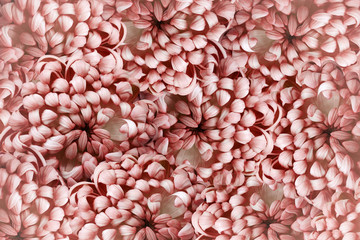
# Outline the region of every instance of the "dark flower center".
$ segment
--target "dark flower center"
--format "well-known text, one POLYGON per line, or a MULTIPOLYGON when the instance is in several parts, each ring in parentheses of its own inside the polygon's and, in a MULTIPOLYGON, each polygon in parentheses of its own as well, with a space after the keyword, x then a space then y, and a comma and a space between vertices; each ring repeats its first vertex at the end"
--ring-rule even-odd
POLYGON ((92 130, 88 123, 85 123, 85 125, 82 130, 85 131, 88 137, 89 139, 92 133, 92 130))
POLYGON ((268 229, 270 226, 270 224, 274 223, 276 221, 273 219, 266 219, 268 220, 264 220, 263 223, 264 224, 265 224, 268 229))
POLYGON ((297 38, 296 37, 290 34, 289 31, 286 31, 285 34, 285 38, 289 41, 287 42, 292 43, 293 39, 297 38))
POLYGON ((152 17, 153 23, 153 24, 156 28, 161 30, 162 28, 163 21, 162 23, 162 21, 158 21, 155 17, 152 17))
POLYGON ((322 132, 328 135, 329 136, 330 136, 332 132, 336 130, 337 129, 335 129, 331 127, 330 127, 326 129, 322 132))
POLYGON ((150 222, 152 221, 149 221, 146 219, 145 218, 143 228, 149 227, 150 229, 155 230, 155 229, 152 223, 150 222))
POLYGON ((205 131, 203 128, 202 123, 201 123, 195 128, 191 128, 191 131, 194 133, 192 134, 198 135, 196 134, 201 133, 205 131))
POLYGON ((15 240, 22 240, 23 239, 20 235, 22 234, 20 232, 15 236, 10 237, 10 239, 15 240))

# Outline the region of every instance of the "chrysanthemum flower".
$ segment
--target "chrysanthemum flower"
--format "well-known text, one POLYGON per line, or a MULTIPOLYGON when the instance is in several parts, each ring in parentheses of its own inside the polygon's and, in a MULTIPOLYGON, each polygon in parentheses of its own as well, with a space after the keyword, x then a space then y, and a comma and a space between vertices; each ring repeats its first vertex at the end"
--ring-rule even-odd
POLYGON ((322 65, 321 71, 309 68, 299 75, 298 82, 304 88, 301 93, 302 98, 306 104, 313 102, 307 108, 308 117, 318 128, 322 129, 324 133, 328 134, 329 143, 334 153, 356 154, 359 150, 358 137, 352 133, 356 127, 356 123, 359 118, 359 106, 360 102, 357 96, 356 84, 359 82, 353 72, 344 76, 340 68, 330 61, 322 65))
POLYGON ((130 108, 126 103, 123 107, 122 102, 126 102, 134 97, 136 90, 129 82, 124 81, 123 77, 122 62, 117 53, 109 49, 100 49, 88 53, 76 52, 70 58, 63 60, 53 56, 48 56, 41 59, 37 65, 36 70, 37 75, 32 81, 25 84, 22 89, 23 103, 23 108, 18 112, 13 113, 8 124, 16 131, 20 130, 29 133, 32 137, 32 142, 43 155, 49 154, 57 158, 60 162, 60 168, 63 176, 72 184, 84 177, 89 178, 99 160, 103 160, 105 155, 114 149, 114 141, 119 141, 120 128, 125 122, 117 120, 123 116, 127 116, 130 112, 130 108))
POLYGON ((360 51, 360 2, 355 0, 134 0, 0 0, 0 239, 34 239, 127 240, 156 239, 277 240, 360 240, 360 160, 360 51))
POLYGON ((148 87, 153 93, 158 93, 165 90, 174 94, 186 95, 192 92, 196 86, 198 65, 201 65, 204 58, 204 48, 209 44, 210 40, 217 41, 221 35, 226 29, 233 17, 235 8, 230 2, 224 1, 217 1, 189 2, 185 3, 180 1, 148 1, 142 2, 135 1, 134 3, 126 2, 126 6, 118 6, 118 10, 127 9, 123 12, 125 20, 130 20, 126 24, 128 28, 127 33, 129 33, 124 42, 128 44, 123 49, 123 58, 130 62, 126 65, 126 69, 139 73, 137 76, 140 80, 140 89, 145 91, 148 87))
POLYGON ((47 165, 45 159, 36 150, 29 148, 29 143, 30 137, 9 132, 9 127, 1 134, 2 150, 0 156, 0 211, 1 215, 0 219, 0 239, 17 239, 42 238, 46 237, 57 238, 64 238, 72 232, 64 216, 64 207, 68 201, 68 189, 59 183, 64 183, 60 176, 53 166, 47 165))
POLYGON ((308 207, 306 201, 294 201, 293 199, 283 198, 283 194, 281 189, 274 192, 265 186, 261 187, 261 184, 255 178, 248 178, 243 186, 239 187, 229 194, 225 192, 209 188, 203 192, 205 201, 196 211, 193 215, 192 220, 196 233, 200 235, 202 239, 265 239, 295 239, 301 235, 294 232, 291 227, 297 218, 307 211, 308 207), (258 190, 260 194, 256 193, 258 190))
POLYGON ((175 150, 181 149, 185 150, 190 149, 195 145, 203 160, 207 161, 214 155, 219 155, 219 162, 230 162, 235 151, 240 151, 241 157, 247 159, 255 158, 260 159, 270 153, 272 148, 272 141, 268 132, 273 130, 282 116, 282 111, 266 87, 265 77, 252 71, 247 79, 244 67, 247 59, 246 55, 231 57, 225 54, 225 59, 215 59, 220 55, 214 55, 207 60, 209 66, 202 71, 203 82, 186 98, 169 95, 164 98, 167 103, 167 111, 178 118, 178 123, 171 127, 165 134, 169 139, 171 147, 175 150))
MULTIPOLYGON (((104 11, 104 3, 99 1, 69 1, 63 2, 35 0, 33 1, 4 1, 0 6, 0 62, 12 69, 13 75, 19 75, 23 83, 34 76, 35 64, 37 60, 47 54, 51 54, 59 56, 69 55, 78 49, 95 49, 101 46, 106 47, 115 48, 119 46, 124 38, 124 28, 119 18, 109 20, 104 11)), ((9 83, 16 80, 12 77, 5 78, 2 76, 2 97, 9 99, 9 94, 15 98, 12 101, 9 109, 2 111, 1 124, 6 124, 8 120, 8 110, 11 112, 17 109, 18 104, 17 89, 22 89, 21 82, 9 83)), ((5 68, 1 70, 5 72, 5 68)))
POLYGON ((287 104, 291 104, 285 118, 281 120, 281 124, 275 132, 279 131, 275 144, 278 154, 273 158, 264 160, 261 164, 262 178, 267 184, 274 185, 278 182, 285 183, 284 189, 287 197, 295 197, 299 195, 308 199, 318 208, 322 208, 325 203, 330 201, 330 197, 335 190, 344 188, 353 189, 359 174, 354 170, 355 163, 353 158, 359 155, 358 137, 352 133, 356 127, 356 123, 359 115, 352 110, 349 98, 349 91, 343 74, 340 68, 332 62, 327 62, 321 68, 315 64, 304 65, 305 69, 296 80, 302 89, 299 93, 293 86, 282 90, 281 97, 285 108, 288 108, 287 104))
POLYGON ((358 239, 360 235, 360 223, 358 219, 359 209, 359 203, 350 194, 342 192, 337 192, 331 196, 331 201, 325 204, 321 212, 305 217, 299 218, 293 225, 293 229, 299 232, 304 232, 304 239, 309 240, 314 240, 330 238, 331 239, 358 239), (302 226, 307 224, 307 227, 302 226))
POLYGON ((222 38, 221 43, 228 49, 236 51, 242 50, 248 53, 255 62, 253 66, 257 66, 258 62, 263 66, 267 66, 271 73, 272 78, 277 81, 289 77, 293 77, 300 69, 303 63, 309 61, 331 59, 341 66, 346 67, 354 64, 357 60, 356 54, 358 53, 358 32, 357 28, 359 16, 359 12, 358 5, 352 2, 339 2, 329 3, 325 1, 274 1, 249 2, 244 3, 240 2, 239 5, 240 10, 236 14, 233 26, 222 38), (280 7, 283 3, 284 7, 280 7))
POLYGON ((204 79, 187 98, 169 94, 163 97, 159 109, 166 109, 166 113, 174 116, 179 120, 175 124, 164 130, 164 136, 169 139, 169 151, 175 151, 177 165, 185 160, 189 161, 196 169, 199 175, 217 188, 229 191, 241 185, 245 175, 257 174, 257 161, 264 159, 273 150, 273 133, 283 115, 283 110, 276 102, 276 93, 279 93, 279 87, 271 83, 269 78, 264 76, 260 71, 248 70, 245 67, 247 59, 246 55, 227 56, 225 51, 221 46, 213 45, 206 48, 207 54, 206 62, 207 64, 201 73, 204 79))
MULTIPOLYGON (((174 171, 172 163, 176 160, 172 157, 168 158, 162 155, 157 155, 155 151, 147 148, 140 148, 131 150, 125 154, 116 158, 112 157, 113 161, 103 162, 96 167, 93 177, 94 183, 80 183, 72 187, 71 207, 68 213, 73 216, 72 222, 74 234, 78 235, 80 239, 101 237, 105 239, 192 239, 194 232, 189 224, 191 213, 186 211, 187 207, 192 205, 191 198, 185 191, 192 186, 191 179, 191 174, 179 169, 174 171)), ((197 191, 191 191, 192 195, 197 191)))
POLYGON ((9 2, 1 5, 1 39, 0 43, 1 57, 5 62, 15 63, 30 70, 37 59, 47 54, 51 54, 59 56, 65 55, 69 55, 79 48, 97 49, 99 46, 112 47, 116 47, 121 43, 124 38, 124 27, 119 19, 113 20, 109 20, 104 13, 104 3, 100 1, 89 1, 85 0, 77 1, 69 1, 63 2, 34 0, 36 1, 23 1, 9 2))

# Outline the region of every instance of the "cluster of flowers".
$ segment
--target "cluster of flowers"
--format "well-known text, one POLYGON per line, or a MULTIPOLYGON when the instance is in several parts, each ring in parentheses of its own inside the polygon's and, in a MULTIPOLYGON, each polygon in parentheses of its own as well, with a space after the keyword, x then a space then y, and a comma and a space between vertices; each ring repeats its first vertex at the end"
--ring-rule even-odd
POLYGON ((0 0, 0 239, 136 240, 199 239, 234 240, 360 240, 360 0, 78 0, 0 0))

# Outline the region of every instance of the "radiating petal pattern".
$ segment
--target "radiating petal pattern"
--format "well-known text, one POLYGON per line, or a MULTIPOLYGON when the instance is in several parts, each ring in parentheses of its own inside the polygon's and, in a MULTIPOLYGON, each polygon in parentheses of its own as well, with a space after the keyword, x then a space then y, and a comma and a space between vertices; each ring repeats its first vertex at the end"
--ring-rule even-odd
POLYGON ((360 2, 356 0, 78 0, 0 0, 0 239, 129 240, 360 240, 360 2))

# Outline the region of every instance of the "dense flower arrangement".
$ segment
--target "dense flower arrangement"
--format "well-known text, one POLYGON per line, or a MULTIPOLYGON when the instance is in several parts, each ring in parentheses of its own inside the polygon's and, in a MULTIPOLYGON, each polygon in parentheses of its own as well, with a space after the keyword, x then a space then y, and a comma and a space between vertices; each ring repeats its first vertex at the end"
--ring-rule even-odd
POLYGON ((0 1, 0 239, 137 240, 198 240, 203 239, 232 240, 360 240, 360 0, 4 0, 0 1))

